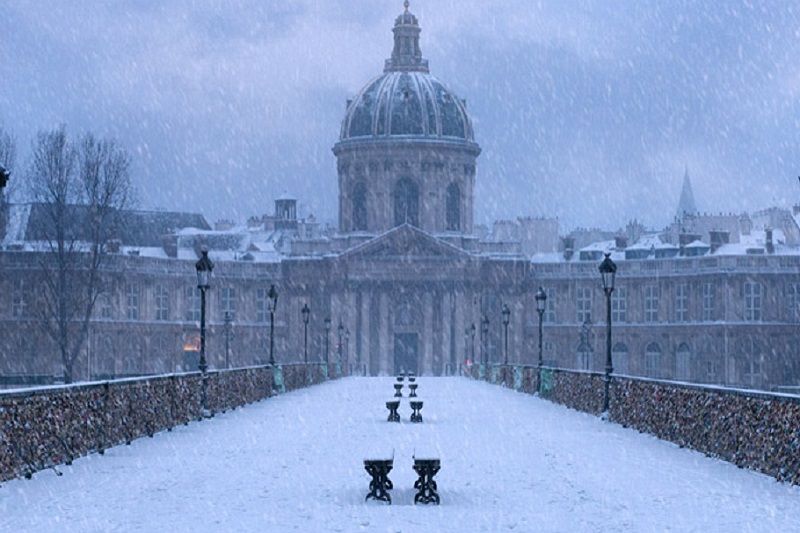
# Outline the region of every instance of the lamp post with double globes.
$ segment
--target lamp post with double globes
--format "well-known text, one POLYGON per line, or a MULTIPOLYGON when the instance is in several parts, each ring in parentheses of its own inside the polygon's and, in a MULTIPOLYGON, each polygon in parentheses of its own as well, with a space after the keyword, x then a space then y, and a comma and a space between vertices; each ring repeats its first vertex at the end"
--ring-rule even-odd
POLYGON ((605 390, 603 412, 607 414, 609 407, 609 388, 611 376, 613 369, 612 359, 611 320, 611 296, 614 289, 617 266, 610 258, 610 253, 605 253, 605 258, 599 266, 599 271, 601 275, 603 288, 607 301, 606 326, 606 359, 605 374, 604 378, 605 382, 605 390))
POLYGON ((200 355, 198 367, 202 374, 202 386, 201 395, 202 407, 204 415, 207 410, 207 364, 205 352, 206 314, 206 292, 210 287, 210 281, 214 265, 208 256, 208 249, 201 249, 201 258, 197 261, 195 265, 197 276, 197 287, 201 293, 200 341, 200 355))
POLYGON ((304 363, 306 364, 308 363, 307 342, 307 337, 308 325, 310 318, 310 309, 305 302, 301 312, 302 318, 304 325, 304 363))
POLYGON ((541 395, 541 374, 543 362, 543 316, 546 306, 547 295, 540 285, 535 295, 536 305, 539 320, 538 325, 538 331, 539 335, 538 342, 538 353, 537 376, 537 392, 541 395))

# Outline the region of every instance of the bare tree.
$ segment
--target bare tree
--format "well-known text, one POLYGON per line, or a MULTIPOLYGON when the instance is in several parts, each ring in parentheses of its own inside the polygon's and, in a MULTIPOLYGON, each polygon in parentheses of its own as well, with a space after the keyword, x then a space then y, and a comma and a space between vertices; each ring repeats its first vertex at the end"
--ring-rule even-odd
POLYGON ((89 133, 77 143, 70 142, 63 125, 56 130, 39 134, 33 146, 33 156, 28 178, 32 198, 43 214, 41 227, 35 228, 43 247, 41 270, 45 288, 40 297, 42 304, 40 310, 44 330, 56 344, 60 353, 66 383, 73 382, 73 367, 86 342, 90 321, 96 301, 103 288, 101 276, 109 241, 119 234, 123 210, 128 206, 132 193, 129 156, 111 140, 99 140, 89 133))

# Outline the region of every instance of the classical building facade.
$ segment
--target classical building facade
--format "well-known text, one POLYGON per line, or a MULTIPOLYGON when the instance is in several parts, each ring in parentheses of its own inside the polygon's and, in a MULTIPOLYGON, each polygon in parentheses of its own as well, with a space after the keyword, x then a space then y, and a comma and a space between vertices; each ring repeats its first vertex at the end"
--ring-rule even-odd
MULTIPOLYGON (((605 300, 597 267, 607 252, 618 265, 617 286, 612 296, 613 358, 616 373, 744 387, 797 386, 800 378, 797 335, 800 324, 800 236, 797 213, 779 209, 748 215, 707 216, 694 212, 693 202, 681 199, 683 216, 662 232, 649 232, 636 223, 621 231, 576 231, 560 238, 556 221, 525 218, 496 224, 492 235, 480 235, 473 223, 474 188, 479 151, 465 103, 432 75, 419 50, 419 21, 406 9, 394 22, 394 47, 382 74, 371 81, 349 102, 334 149, 339 185, 339 226, 336 232, 324 232, 314 220, 298 220, 295 198, 277 198, 274 215, 250 219, 244 229, 228 223, 213 230, 199 215, 133 212, 136 230, 119 235, 104 268, 105 290, 95 308, 89 340, 76 365, 79 380, 196 369, 200 311, 194 268, 201 247, 206 246, 216 267, 208 295, 208 357, 211 368, 265 364, 273 343, 276 362, 340 360, 372 375, 410 371, 431 375, 448 374, 467 362, 537 364, 539 334, 535 295, 541 285, 548 297, 543 316, 543 360, 546 365, 601 371, 605 364, 605 300), (279 294, 275 314, 270 314, 268 292, 273 284, 279 294), (301 311, 306 304, 311 311, 307 325, 301 311)), ((37 311, 41 246, 36 237, 36 206, 11 206, 0 254, 0 375, 5 382, 47 382, 63 373, 52 341, 42 335, 37 311)), ((693 199, 687 172, 682 198, 693 199)))

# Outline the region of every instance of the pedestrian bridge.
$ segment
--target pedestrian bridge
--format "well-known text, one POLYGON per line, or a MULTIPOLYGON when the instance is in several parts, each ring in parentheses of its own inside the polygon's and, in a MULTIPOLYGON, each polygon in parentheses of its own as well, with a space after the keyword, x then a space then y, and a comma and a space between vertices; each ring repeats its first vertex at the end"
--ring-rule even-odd
POLYGON ((424 401, 422 424, 411 424, 407 397, 400 402, 401 423, 388 423, 385 403, 394 394, 393 378, 348 377, 283 394, 143 438, 34 474, 31 479, 14 479, 0 485, 0 531, 404 531, 732 531, 796 531, 800 509, 800 488, 578 411, 526 394, 464 377, 418 377, 418 397, 424 401), (362 460, 379 452, 394 455, 392 505, 364 500, 370 482, 362 460), (436 454, 442 462, 436 478, 442 505, 414 505, 413 456, 436 454))

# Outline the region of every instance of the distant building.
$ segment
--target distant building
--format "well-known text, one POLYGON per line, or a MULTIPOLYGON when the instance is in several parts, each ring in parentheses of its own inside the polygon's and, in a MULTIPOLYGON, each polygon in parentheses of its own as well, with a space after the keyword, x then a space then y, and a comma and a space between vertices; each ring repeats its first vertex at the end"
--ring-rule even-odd
MULTIPOLYGON (((479 151, 465 103, 433 76, 419 48, 419 20, 406 9, 395 21, 393 50, 382 71, 349 101, 335 146, 339 192, 338 231, 322 228, 313 217, 298 218, 296 198, 286 195, 275 200, 274 214, 250 218, 244 228, 225 222, 212 229, 200 214, 129 212, 121 215, 132 222, 111 249, 104 292, 97 304, 88 342, 75 373, 84 379, 196 369, 200 294, 195 286, 194 264, 203 245, 216 265, 208 298, 208 357, 212 368, 224 366, 226 343, 234 366, 262 364, 269 360, 268 289, 274 284, 279 293, 275 322, 275 356, 279 364, 303 360, 303 305, 312 310, 308 327, 309 359, 341 361, 373 375, 408 371, 438 375, 475 361, 535 364, 538 359, 538 319, 534 296, 540 285, 547 293, 542 354, 546 365, 601 371, 605 364, 605 300, 597 267, 607 252, 618 265, 617 286, 612 296, 613 358, 616 373, 744 387, 792 386, 800 382, 797 329, 800 325, 800 233, 797 210, 768 209, 754 214, 707 215, 697 212, 687 171, 674 223, 660 231, 648 230, 635 220, 620 230, 579 229, 560 236, 557 220, 526 218, 498 222, 490 229, 473 224, 479 151), (507 327, 501 319, 504 305, 511 311, 507 327), (232 327, 224 328, 225 315, 232 317, 232 327)), ((45 382, 62 373, 52 342, 41 336, 37 325, 39 236, 47 225, 31 206, 10 206, 0 256, 0 378, 6 382, 45 382)))

